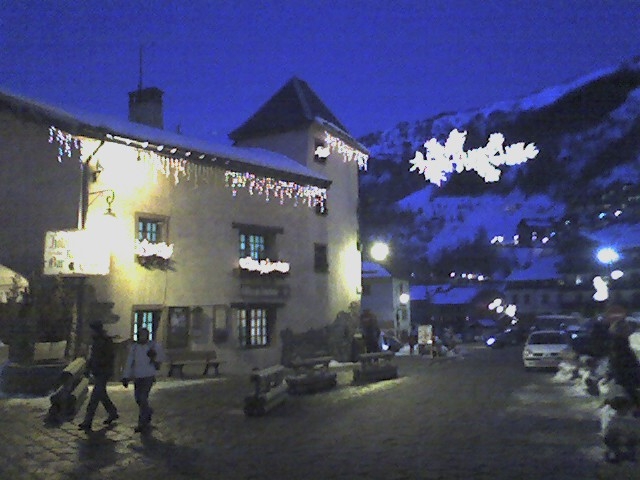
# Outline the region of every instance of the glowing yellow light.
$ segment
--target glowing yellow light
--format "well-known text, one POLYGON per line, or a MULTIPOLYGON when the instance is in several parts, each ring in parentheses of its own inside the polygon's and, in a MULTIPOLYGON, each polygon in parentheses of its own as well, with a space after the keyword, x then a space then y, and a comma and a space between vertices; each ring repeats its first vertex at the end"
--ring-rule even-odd
POLYGON ((377 261, 382 261, 386 259, 389 254, 389 248, 387 244, 383 242, 375 242, 370 249, 370 253, 372 258, 377 261))

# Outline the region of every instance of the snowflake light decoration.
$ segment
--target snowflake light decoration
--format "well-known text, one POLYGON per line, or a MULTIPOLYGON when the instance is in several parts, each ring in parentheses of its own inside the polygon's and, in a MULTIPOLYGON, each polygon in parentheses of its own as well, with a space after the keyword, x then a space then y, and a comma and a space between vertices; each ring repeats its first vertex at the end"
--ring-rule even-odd
POLYGON ((454 129, 449 135, 443 146, 434 137, 423 144, 427 152, 417 151, 411 162, 410 171, 417 171, 424 176, 426 180, 438 186, 447 180, 447 176, 453 172, 460 173, 465 170, 475 171, 487 182, 497 182, 500 178, 501 172, 498 166, 504 165, 511 166, 523 163, 536 157, 539 152, 533 143, 526 144, 522 142, 504 146, 504 136, 500 133, 494 133, 490 135, 486 146, 466 151, 462 148, 466 140, 467 132, 454 129))

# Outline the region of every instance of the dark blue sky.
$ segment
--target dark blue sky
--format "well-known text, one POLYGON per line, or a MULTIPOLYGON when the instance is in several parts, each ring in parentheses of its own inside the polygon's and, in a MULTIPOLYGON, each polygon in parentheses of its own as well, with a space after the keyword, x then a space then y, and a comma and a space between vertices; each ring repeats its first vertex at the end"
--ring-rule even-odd
POLYGON ((127 118, 127 93, 137 87, 139 78, 139 46, 144 45, 143 84, 165 90, 165 128, 174 130, 179 123, 184 134, 225 141, 227 134, 244 121, 294 74, 306 80, 354 136, 391 128, 401 121, 424 119, 445 111, 462 110, 522 96, 622 62, 640 54, 640 0, 381 0, 359 1, 291 0, 191 1, 147 0, 3 0, 0 9, 0 87, 70 109, 127 118))

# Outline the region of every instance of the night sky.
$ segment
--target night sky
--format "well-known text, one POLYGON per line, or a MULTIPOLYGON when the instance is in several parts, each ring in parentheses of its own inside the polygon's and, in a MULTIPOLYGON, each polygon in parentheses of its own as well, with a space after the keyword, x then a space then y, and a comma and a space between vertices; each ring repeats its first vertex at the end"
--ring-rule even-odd
POLYGON ((394 127, 398 122, 424 119, 439 113, 484 106, 497 101, 514 99, 619 63, 640 55, 640 0, 424 0, 406 1, 244 0, 240 1, 96 0, 3 0, 0 4, 0 89, 21 94, 71 110, 127 118, 128 92, 138 87, 140 46, 143 45, 143 86, 157 86, 165 92, 165 129, 175 130, 179 126, 184 134, 229 143, 225 136, 253 113, 293 75, 305 79, 354 136, 394 127))

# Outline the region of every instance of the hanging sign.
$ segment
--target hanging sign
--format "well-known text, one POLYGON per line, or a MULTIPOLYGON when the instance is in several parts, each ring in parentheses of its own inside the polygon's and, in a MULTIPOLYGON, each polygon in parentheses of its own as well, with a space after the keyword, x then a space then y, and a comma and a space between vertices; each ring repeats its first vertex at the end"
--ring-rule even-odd
POLYGON ((62 231, 48 231, 45 236, 44 255, 44 275, 80 276, 95 275, 109 275, 110 259, 110 251, 108 243, 103 239, 86 230, 64 230, 62 231))

